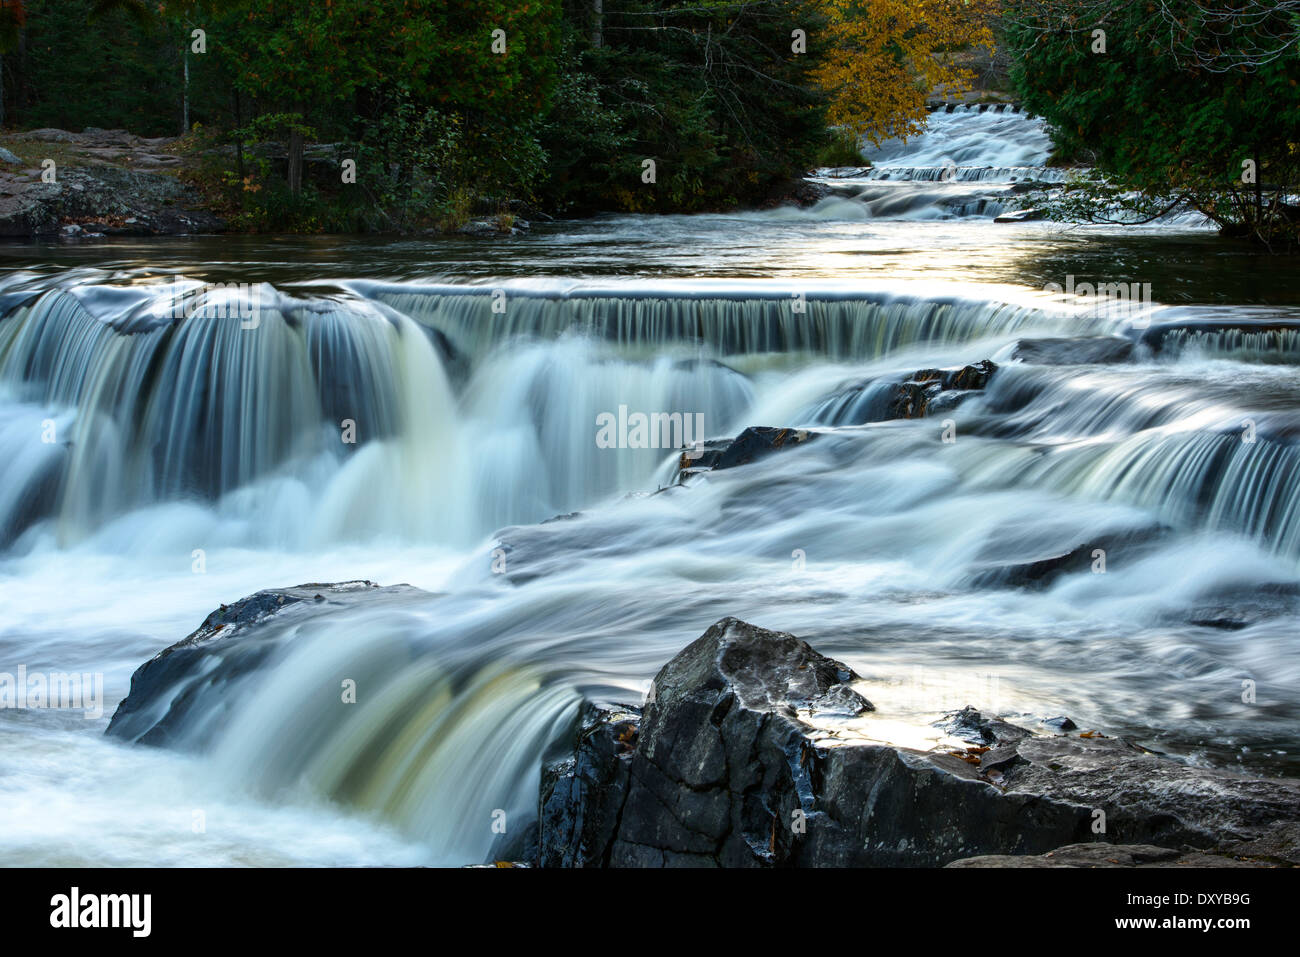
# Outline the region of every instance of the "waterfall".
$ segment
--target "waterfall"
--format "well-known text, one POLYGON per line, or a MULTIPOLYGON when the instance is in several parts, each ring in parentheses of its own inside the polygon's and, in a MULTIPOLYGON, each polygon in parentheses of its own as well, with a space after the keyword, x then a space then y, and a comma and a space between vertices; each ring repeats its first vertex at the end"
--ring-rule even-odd
POLYGON ((949 165, 962 169, 1002 168, 1043 169, 1051 153, 1051 141, 1043 121, 1017 109, 998 104, 993 106, 969 105, 954 106, 951 110, 936 110, 929 113, 924 133, 907 141, 891 138, 872 151, 869 156, 875 169, 937 168, 949 165))
POLYGON ((992 219, 1007 210, 1013 185, 1064 182, 1067 171, 1047 166, 1052 144, 1042 121, 1001 104, 992 106, 963 106, 930 112, 924 132, 907 140, 891 139, 876 147, 863 146, 872 166, 862 169, 851 168, 819 170, 815 179, 832 188, 838 197, 848 197, 865 208, 872 219, 926 220, 974 217, 992 219))
MULTIPOLYGON (((1287 749, 1300 682, 1289 609, 1300 575, 1300 436, 1294 416, 1295 309, 1160 304, 1115 317, 1084 302, 991 283, 882 279, 879 265, 842 278, 749 277, 728 263, 721 278, 531 279, 491 282, 357 278, 258 285, 253 309, 208 286, 177 313, 176 290, 94 268, 8 278, 0 301, 0 571, 6 578, 0 650, 103 659, 120 696, 132 668, 194 627, 208 610, 262 588, 359 576, 418 585, 367 604, 270 618, 247 644, 237 634, 203 642, 202 663, 170 673, 158 706, 184 705, 169 738, 202 797, 160 786, 159 804, 198 808, 230 786, 253 845, 281 823, 265 809, 305 808, 328 831, 366 821, 420 863, 474 864, 510 850, 534 816, 542 756, 571 730, 581 698, 638 703, 657 668, 723 614, 794 632, 852 663, 887 703, 897 677, 941 661, 963 704, 1073 717, 1127 735, 1174 727, 1172 750, 1194 752, 1227 729, 1258 748, 1287 749), (596 422, 622 410, 700 416, 707 439, 728 440, 752 424, 812 428, 816 439, 735 468, 697 473, 677 485, 679 450, 668 443, 602 447, 596 422), (989 359, 998 367, 986 385, 920 419, 892 418, 898 386, 916 373, 989 359), (1101 547, 1110 550, 1107 575, 1066 565, 1031 588, 1017 585, 1016 570, 1101 547), (1265 668, 1275 700, 1242 719, 1223 690, 1265 668), (1005 681, 996 703, 970 691, 977 666, 1005 681), (1121 362, 1113 349, 1069 351, 1094 336, 1124 337, 1121 362), (1203 624, 1240 616, 1251 640, 1203 624), (191 549, 208 549, 210 572, 191 571, 191 549), (1022 339, 1058 341, 1019 360, 1022 339)), ((863 180, 859 187, 915 197, 989 185, 973 174, 963 183, 863 180)), ((934 114, 956 143, 962 125, 1026 124, 1021 114, 934 114)), ((999 154, 975 137, 968 160, 1007 170, 1033 166, 1038 156, 999 154)), ((890 719, 924 724, 938 716, 930 693, 890 719)), ((157 755, 131 764, 114 738, 111 767, 167 767, 157 755)), ((911 143, 898 168, 917 169, 925 146, 911 143)), ((0 790, 0 810, 37 799, 0 790)), ((137 740, 159 716, 148 712, 125 738, 137 740)))
POLYGON ((667 283, 606 288, 535 283, 476 289, 358 282, 353 288, 445 333, 461 349, 479 355, 497 343, 521 336, 552 338, 569 330, 604 339, 625 348, 651 351, 674 345, 697 345, 719 356, 771 353, 820 355, 830 358, 874 358, 913 344, 958 342, 1051 324, 1039 305, 928 292, 920 296, 900 285, 881 284, 880 290, 864 290, 810 282, 794 284, 667 283))
MULTIPOLYGON (((13 309, 0 323, 0 445, 10 465, 0 501, 0 531, 9 542, 32 528, 48 528, 63 544, 80 541, 124 514, 165 503, 211 504, 225 520, 220 540, 293 546, 387 536, 413 541, 468 542, 507 524, 534 522, 651 484, 672 448, 602 449, 595 441, 597 417, 620 409, 700 415, 709 438, 735 435, 758 402, 752 375, 800 356, 822 363, 882 362, 901 350, 996 343, 1026 332, 1125 330, 1118 321, 1034 299, 1005 302, 884 285, 872 292, 813 284, 793 295, 770 284, 634 284, 622 288, 534 283, 488 288, 355 282, 344 294, 262 292, 263 305, 245 322, 205 313, 159 318, 164 301, 102 285, 43 292, 13 309)), ((1210 428, 1190 441, 1203 451, 1158 454, 1219 463, 1208 449, 1250 416, 1127 373, 1068 375, 1049 367, 1020 370, 1002 370, 982 402, 982 434, 1062 445, 1086 436, 1129 442, 1128 452, 1080 452, 1092 466, 1040 466, 1022 479, 1153 505, 1156 486, 1185 503, 1160 505, 1174 515, 1211 503, 1211 525, 1261 534, 1266 518, 1289 552, 1291 535, 1272 513, 1290 500, 1285 486, 1268 486, 1279 501, 1266 507, 1252 489, 1249 449, 1211 475, 1180 468, 1181 486, 1134 477, 1130 459, 1139 447, 1183 448, 1161 430, 1210 428)), ((1268 315, 1232 326, 1212 310, 1198 319, 1180 317, 1130 333, 1168 359, 1188 350, 1251 359, 1288 360, 1295 350, 1295 328, 1268 315)), ((845 426, 881 420, 898 372, 829 389, 809 407, 790 409, 791 424, 845 426)))
MULTIPOLYGON (((323 458, 339 467, 334 485, 325 492, 337 513, 374 510, 367 484, 378 473, 408 477, 408 493, 388 501, 390 526, 433 529, 427 493, 444 475, 453 489, 458 465, 451 388, 429 332, 408 318, 360 302, 343 309, 328 301, 299 302, 278 296, 256 313, 248 328, 237 319, 200 312, 188 318, 142 324, 136 310, 95 316, 86 306, 113 307, 116 297, 93 290, 76 296, 52 290, 0 320, 0 386, 23 427, 7 425, 5 452, 22 465, 0 525, 12 535, 37 517, 54 516, 60 541, 76 541, 121 511, 160 501, 219 499, 293 466, 298 481, 311 481, 309 463, 323 458), (342 442, 345 419, 364 441, 355 445, 342 442)), ((350 518, 325 515, 326 524, 346 525, 350 518)))
MULTIPOLYGON (((1014 208, 1012 200, 1019 193, 1039 187, 1050 188, 1068 182, 1071 169, 1051 165, 1052 141, 1043 121, 1004 104, 950 106, 945 110, 931 110, 924 131, 908 140, 892 139, 874 147, 865 140, 860 144, 871 166, 821 169, 814 172, 812 180, 830 189, 833 195, 817 205, 828 215, 845 219, 844 202, 848 199, 871 220, 908 220, 993 219, 1014 208)), ((1205 229, 1212 225, 1201 213, 1182 207, 1157 219, 1164 226, 1205 229)), ((1116 208, 1110 214, 1119 222, 1132 215, 1116 208)))
POLYGON ((612 452, 593 443, 597 417, 626 405, 636 411, 700 415, 711 437, 734 433, 754 398, 747 376, 724 362, 769 354, 865 360, 924 343, 948 344, 1035 328, 1062 328, 1066 320, 1031 303, 910 294, 890 286, 874 292, 816 287, 789 292, 760 285, 700 288, 672 284, 622 289, 525 285, 502 289, 357 283, 350 294, 287 294, 266 286, 246 320, 200 306, 188 315, 170 315, 171 288, 154 293, 96 285, 40 293, 0 320, 0 449, 13 464, 0 501, 0 543, 48 520, 60 542, 73 544, 126 512, 162 503, 214 503, 227 520, 219 535, 278 545, 392 536, 415 541, 468 541, 506 523, 539 521, 613 493, 637 489, 672 450, 655 447, 612 452))

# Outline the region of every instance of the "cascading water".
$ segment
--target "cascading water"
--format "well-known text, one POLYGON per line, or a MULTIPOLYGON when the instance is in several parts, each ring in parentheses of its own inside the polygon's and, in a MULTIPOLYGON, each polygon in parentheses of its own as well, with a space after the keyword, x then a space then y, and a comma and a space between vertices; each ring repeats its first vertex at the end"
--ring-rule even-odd
MULTIPOLYGON (((955 105, 933 110, 928 116, 925 134, 905 142, 897 139, 886 141, 871 156, 874 168, 882 170, 942 168, 949 164, 961 170, 991 170, 1014 168, 1043 171, 1052 147, 1051 140, 1041 120, 1020 111, 1019 107, 1005 104, 955 105)), ((982 178, 972 172, 972 179, 982 178)))
POLYGON ((847 168, 819 171, 820 181, 832 187, 837 194, 863 204, 872 218, 921 220, 971 217, 992 218, 1004 212, 1014 185, 1058 183, 1066 179, 1066 170, 1046 166, 1053 146, 1042 121, 1006 104, 954 106, 929 113, 925 134, 905 141, 894 138, 866 152, 872 166, 864 169, 847 168))
MULTIPOLYGON (((835 222, 788 211, 719 217, 625 218, 559 225, 500 247, 423 244, 386 250, 366 269, 345 246, 336 265, 293 266, 273 244, 195 248, 179 270, 256 289, 257 309, 231 316, 210 289, 186 317, 170 310, 175 290, 150 272, 174 247, 86 248, 85 260, 13 270, 0 284, 0 667, 103 673, 103 713, 0 709, 0 816, 25 822, 4 838, 5 854, 42 863, 478 863, 502 851, 534 814, 541 758, 573 722, 582 696, 636 703, 662 663, 724 614, 795 633, 858 669, 880 714, 923 729, 944 709, 972 705, 1033 718, 1063 713, 1190 760, 1294 772, 1300 677, 1294 634, 1300 584, 1294 335, 1300 302, 1273 291, 1242 307, 1220 293, 1267 282, 1185 239, 1044 231, 983 223, 835 222), (211 642, 206 668, 171 677, 187 715, 159 751, 100 735, 137 665, 192 630, 211 609, 264 588, 359 578, 416 585, 340 610, 274 618, 255 644, 211 642), (816 440, 750 464, 677 481, 680 451, 672 442, 599 444, 597 420, 620 411, 701 416, 707 440, 729 439, 749 425, 803 426, 816 440), (1144 280, 1143 263, 1181 257, 1203 264, 1189 295, 1117 316, 1032 290, 1067 273, 1144 280), (897 386, 917 372, 989 360, 998 366, 987 386, 918 418, 896 418, 897 386), (1259 702, 1241 704, 1242 679, 1259 680, 1259 702), (354 682, 355 704, 340 705, 341 682, 354 682)), ((935 113, 932 132, 876 166, 1033 167, 1037 140, 1006 156, 987 145, 1022 114, 935 113)))
POLYGON ((920 343, 944 344, 1062 323, 1030 305, 963 299, 958 295, 921 298, 888 287, 876 294, 814 287, 794 293, 757 288, 557 289, 533 283, 499 290, 447 287, 420 288, 357 283, 355 295, 296 299, 269 289, 247 321, 198 310, 190 317, 141 323, 140 316, 166 316, 172 292, 163 286, 153 302, 126 301, 113 289, 45 293, 15 310, 0 329, 0 384, 15 400, 0 440, 17 466, 0 514, 6 542, 46 520, 65 544, 84 537, 124 511, 165 502, 210 502, 241 519, 249 544, 365 539, 382 533, 419 540, 467 541, 510 522, 535 521, 638 486, 670 449, 645 449, 614 457, 592 443, 597 415, 624 407, 701 415, 710 437, 729 434, 753 401, 747 376, 719 360, 750 361, 761 355, 869 358, 920 343), (32 423, 49 423, 46 442, 31 444, 32 423), (456 396, 451 379, 467 376, 456 396))

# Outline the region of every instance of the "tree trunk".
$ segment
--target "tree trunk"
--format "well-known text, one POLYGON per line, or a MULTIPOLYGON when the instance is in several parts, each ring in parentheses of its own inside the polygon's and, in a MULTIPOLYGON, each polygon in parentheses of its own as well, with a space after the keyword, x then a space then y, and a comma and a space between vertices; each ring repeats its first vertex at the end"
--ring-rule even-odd
MULTIPOLYGON (((245 166, 243 152, 244 141, 241 135, 236 137, 236 158, 238 179, 242 182, 245 177, 245 166)), ((232 88, 234 125, 236 130, 242 130, 242 115, 240 95, 238 88, 232 88)))
POLYGON ((603 0, 591 0, 592 13, 593 15, 591 37, 591 43, 593 47, 598 48, 602 46, 603 40, 603 0))
POLYGON ((14 108, 13 120, 15 124, 21 123, 28 106, 28 79, 26 31, 25 27, 19 32, 16 69, 11 61, 11 71, 14 81, 14 108))
POLYGON ((181 136, 187 135, 190 128, 190 100, 189 96, 190 88, 189 50, 188 43, 184 50, 183 58, 184 68, 183 99, 183 107, 181 136))
POLYGON ((302 117, 299 113, 295 126, 290 130, 288 149, 288 164, 287 177, 290 193, 295 196, 300 195, 302 187, 304 149, 304 138, 301 128, 302 117))
POLYGON ((1262 172, 1260 156, 1257 148, 1253 151, 1255 166, 1255 196, 1257 217, 1262 220, 1263 211, 1262 190, 1262 172))

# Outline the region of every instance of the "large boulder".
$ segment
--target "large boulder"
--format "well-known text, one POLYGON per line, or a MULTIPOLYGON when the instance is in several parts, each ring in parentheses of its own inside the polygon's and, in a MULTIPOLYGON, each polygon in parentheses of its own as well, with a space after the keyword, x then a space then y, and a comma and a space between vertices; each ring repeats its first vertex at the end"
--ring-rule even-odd
POLYGON ((1256 778, 1190 767, 1124 741, 1090 732, 1040 735, 969 710, 952 716, 947 731, 970 745, 922 752, 873 739, 872 705, 853 689, 854 672, 794 637, 729 618, 719 621, 660 670, 639 723, 633 709, 592 711, 580 732, 574 758, 546 773, 541 798, 540 861, 553 866, 938 866, 980 855, 1039 855, 1077 843, 1208 849, 1261 838, 1279 825, 1300 821, 1300 781, 1256 778))

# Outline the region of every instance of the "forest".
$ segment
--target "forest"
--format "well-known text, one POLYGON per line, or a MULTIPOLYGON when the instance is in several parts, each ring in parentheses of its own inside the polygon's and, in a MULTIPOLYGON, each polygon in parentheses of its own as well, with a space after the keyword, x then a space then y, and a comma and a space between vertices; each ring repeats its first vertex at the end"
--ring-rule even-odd
POLYGON ((928 97, 984 85, 1009 91, 1052 124, 1063 161, 1085 164, 1099 173, 1071 193, 1070 211, 1135 203, 1151 210, 1188 201, 1234 233, 1270 237, 1295 231, 1294 207, 1268 200, 1296 186, 1300 114, 1275 108, 1295 87, 1300 70, 1295 0, 1237 0, 1216 14, 1189 0, 1152 6, 1108 0, 708 0, 332 0, 315 5, 263 0, 3 0, 0 6, 4 125, 13 128, 123 128, 144 136, 183 135, 190 174, 236 226, 252 231, 409 231, 431 226, 454 230, 477 211, 509 217, 522 208, 569 216, 601 212, 691 212, 768 204, 787 198, 811 167, 861 165, 860 144, 920 131, 928 97))

